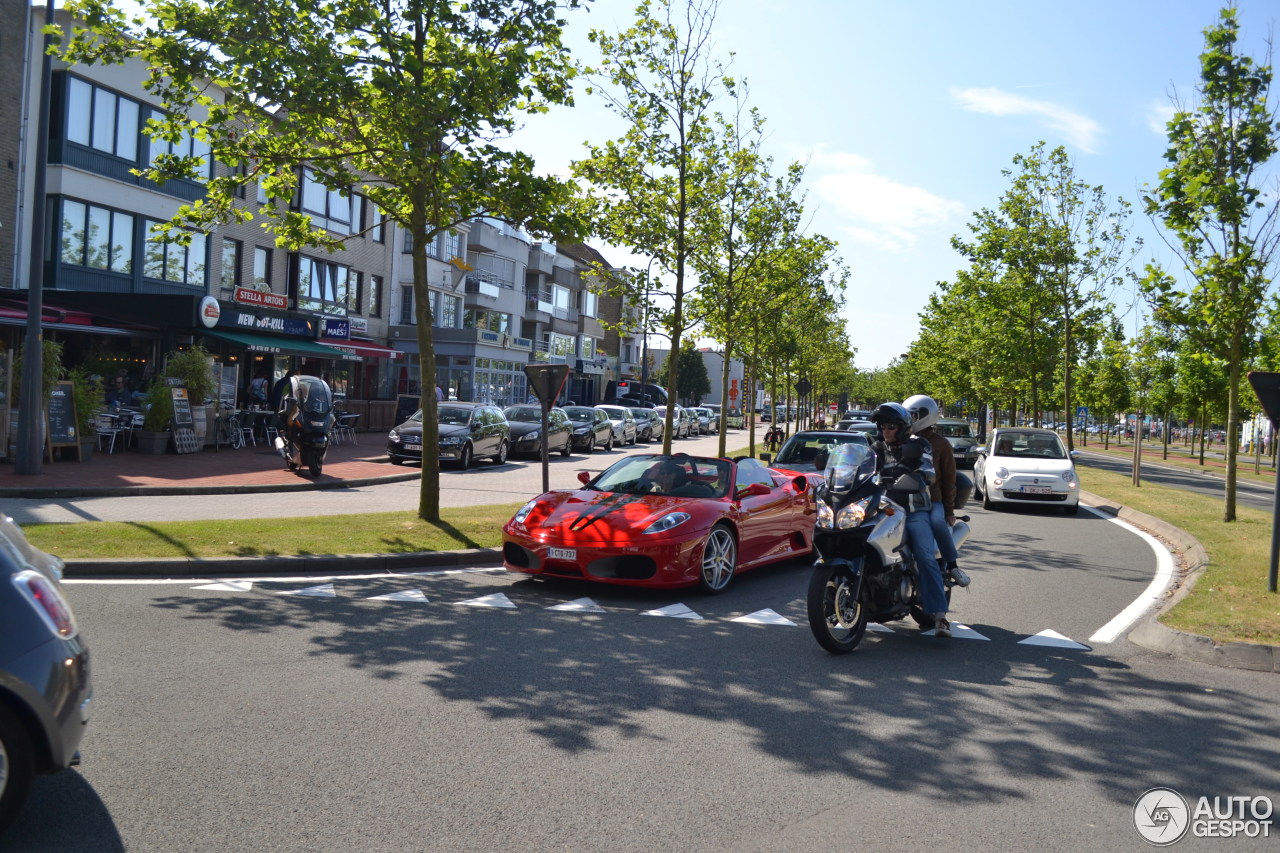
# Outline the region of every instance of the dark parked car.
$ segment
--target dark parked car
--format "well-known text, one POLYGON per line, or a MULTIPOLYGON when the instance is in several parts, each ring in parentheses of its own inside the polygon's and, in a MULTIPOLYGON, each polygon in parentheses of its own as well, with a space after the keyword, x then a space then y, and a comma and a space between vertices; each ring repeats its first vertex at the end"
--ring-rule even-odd
POLYGON ((0 834, 5 831, 27 798, 34 776, 58 772, 79 762, 78 748, 86 728, 92 694, 88 649, 60 584, 62 561, 29 545, 20 529, 7 517, 0 516, 0 757, 0 834))
POLYGON ((661 440, 664 434, 665 422, 661 416, 652 408, 643 408, 637 406, 630 409, 637 422, 637 440, 648 442, 655 440, 661 440))
POLYGON ((533 405, 509 406, 503 413, 510 426, 510 453, 515 454, 530 454, 541 457, 542 447, 546 443, 548 454, 557 452, 566 457, 570 455, 573 426, 568 417, 561 408, 553 407, 548 411, 548 428, 545 441, 542 434, 541 407, 533 405))
MULTIPOLYGON (((441 461, 457 461, 461 468, 468 468, 474 458, 486 457, 498 464, 505 463, 510 445, 510 427, 501 410, 494 406, 486 404, 450 401, 438 403, 439 437, 439 457, 441 461)), ((400 464, 407 460, 422 461, 422 425, 423 411, 420 409, 406 421, 389 431, 387 449, 391 463, 400 464)))
POLYGON ((935 428, 948 442, 952 447, 957 468, 973 468, 980 451, 980 446, 977 439, 972 434, 969 423, 965 420, 944 418, 939 420, 935 428))
POLYGON ((589 453, 593 452, 597 446, 603 446, 605 450, 611 450, 614 442, 614 433, 613 424, 605 412, 597 408, 582 406, 567 406, 563 409, 573 425, 573 448, 589 453))

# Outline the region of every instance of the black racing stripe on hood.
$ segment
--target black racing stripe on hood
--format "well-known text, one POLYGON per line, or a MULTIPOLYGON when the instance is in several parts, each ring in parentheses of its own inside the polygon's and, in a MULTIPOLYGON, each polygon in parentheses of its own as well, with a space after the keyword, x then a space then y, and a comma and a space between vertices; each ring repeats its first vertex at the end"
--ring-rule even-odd
POLYGON ((584 513, 572 522, 569 528, 572 531, 579 531, 593 524, 600 519, 622 507, 641 500, 641 496, 623 493, 614 493, 603 498, 589 511, 584 513))

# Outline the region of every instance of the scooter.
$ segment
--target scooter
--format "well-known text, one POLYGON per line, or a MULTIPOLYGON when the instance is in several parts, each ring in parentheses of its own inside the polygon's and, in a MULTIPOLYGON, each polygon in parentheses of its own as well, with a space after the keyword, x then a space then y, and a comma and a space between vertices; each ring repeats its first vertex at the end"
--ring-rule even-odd
MULTIPOLYGON (((913 474, 905 474, 891 483, 881 481, 873 449, 849 442, 834 448, 823 467, 825 482, 816 490, 817 512, 814 545, 819 556, 807 590, 807 611, 811 631, 820 645, 832 654, 848 654, 861 642, 869 622, 884 623, 910 616, 923 628, 934 624, 921 605, 919 572, 906 539, 906 510, 888 497, 889 490, 916 491, 922 485, 913 474)), ((968 516, 959 516, 951 531, 957 550, 969 536, 968 516)), ((944 571, 945 597, 950 602, 954 580, 944 571)), ((963 508, 972 486, 957 493, 957 510, 963 508)))
POLYGON ((329 441, 329 434, 334 422, 332 396, 329 386, 321 378, 305 375, 292 376, 289 392, 282 400, 279 415, 280 424, 275 444, 290 470, 307 469, 312 477, 320 476, 329 441))

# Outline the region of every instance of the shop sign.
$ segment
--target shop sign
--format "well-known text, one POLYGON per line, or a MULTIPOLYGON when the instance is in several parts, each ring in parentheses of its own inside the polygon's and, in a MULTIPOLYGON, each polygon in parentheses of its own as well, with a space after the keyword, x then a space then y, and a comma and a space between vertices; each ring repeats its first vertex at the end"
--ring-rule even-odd
POLYGON ((202 325, 208 328, 213 328, 217 325, 221 315, 221 310, 217 299, 211 296, 205 296, 201 301, 199 305, 199 318, 202 325))
POLYGON ((250 331, 262 331, 307 338, 315 338, 313 320, 298 317, 286 317, 267 315, 260 315, 250 311, 236 310, 224 313, 221 326, 250 331))
POLYGON ((367 318, 359 317, 349 317, 348 321, 350 325, 350 333, 353 335, 368 336, 368 323, 367 318))
POLYGON ((280 309, 288 309, 288 300, 286 296, 269 292, 265 292, 243 287, 236 287, 234 294, 234 300, 238 303, 280 309))
POLYGON ((322 317, 320 337, 338 339, 349 339, 351 335, 351 328, 348 318, 340 318, 322 317))

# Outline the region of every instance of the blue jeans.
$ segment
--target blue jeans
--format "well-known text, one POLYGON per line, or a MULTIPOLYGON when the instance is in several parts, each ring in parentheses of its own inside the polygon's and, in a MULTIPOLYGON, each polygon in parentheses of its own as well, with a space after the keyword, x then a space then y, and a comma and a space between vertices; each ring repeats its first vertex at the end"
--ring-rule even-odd
POLYGON ((932 505, 930 513, 931 524, 941 562, 943 566, 956 562, 958 557, 950 527, 946 522, 945 508, 943 502, 935 501, 932 505))
POLYGON ((906 532, 909 545, 919 573, 921 604, 924 611, 929 614, 945 614, 948 609, 940 567, 935 557, 936 545, 929 510, 918 510, 906 513, 906 532))

